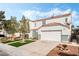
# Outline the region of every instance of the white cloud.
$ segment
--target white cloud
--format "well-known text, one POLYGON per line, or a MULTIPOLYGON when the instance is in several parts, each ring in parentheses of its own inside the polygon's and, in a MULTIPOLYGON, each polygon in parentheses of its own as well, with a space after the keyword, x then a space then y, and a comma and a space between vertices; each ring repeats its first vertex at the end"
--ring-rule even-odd
MULTIPOLYGON (((62 14, 70 13, 71 11, 71 9, 64 10, 57 8, 53 8, 55 9, 51 9, 50 11, 45 12, 37 10, 27 10, 22 13, 24 15, 28 18, 32 20, 41 19, 39 18, 44 18, 52 16, 54 16, 62 14)), ((72 11, 72 23, 75 25, 79 25, 79 15, 77 11, 72 11)))
POLYGON ((30 19, 34 20, 35 18, 36 20, 38 15, 39 17, 40 11, 30 10, 25 10, 27 11, 23 12, 23 15, 30 19))
POLYGON ((51 11, 44 12, 37 10, 27 10, 22 13, 24 15, 28 18, 32 20, 38 19, 41 18, 49 17, 55 15, 53 16, 58 15, 65 13, 69 13, 71 10, 72 9, 68 9, 64 11, 59 9, 60 8, 55 8, 53 9, 49 10, 51 11))
POLYGON ((72 12, 71 11, 71 9, 67 9, 66 11, 63 11, 64 14, 72 12))
POLYGON ((75 25, 79 25, 79 15, 77 11, 72 11, 72 23, 75 25))

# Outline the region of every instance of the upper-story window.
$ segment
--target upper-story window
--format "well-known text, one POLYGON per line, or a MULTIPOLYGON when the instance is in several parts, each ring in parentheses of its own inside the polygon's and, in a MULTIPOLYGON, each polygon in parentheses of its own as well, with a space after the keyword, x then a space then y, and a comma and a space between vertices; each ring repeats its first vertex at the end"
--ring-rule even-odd
POLYGON ((66 18, 65 20, 66 24, 68 22, 68 18, 66 18))
POLYGON ((42 20, 42 25, 45 25, 46 24, 46 20, 44 20, 43 22, 42 20))
POLYGON ((65 22, 67 25, 70 25, 68 21, 68 17, 67 19, 66 17, 65 22))
POLYGON ((34 27, 36 27, 36 23, 35 22, 34 27))

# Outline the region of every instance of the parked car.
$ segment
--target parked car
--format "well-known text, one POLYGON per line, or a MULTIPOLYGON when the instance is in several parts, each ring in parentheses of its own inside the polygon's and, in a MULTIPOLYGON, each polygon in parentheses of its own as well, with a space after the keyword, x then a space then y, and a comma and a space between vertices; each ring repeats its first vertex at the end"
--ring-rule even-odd
POLYGON ((5 37, 5 36, 4 32, 0 31, 0 37, 5 37))

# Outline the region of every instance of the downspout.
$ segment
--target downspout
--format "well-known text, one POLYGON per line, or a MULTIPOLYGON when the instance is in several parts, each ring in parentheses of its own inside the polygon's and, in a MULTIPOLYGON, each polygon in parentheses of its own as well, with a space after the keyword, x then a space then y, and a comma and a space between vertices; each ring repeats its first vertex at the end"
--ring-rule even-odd
POLYGON ((69 42, 71 41, 72 29, 72 11, 71 13, 71 17, 70 15, 71 19, 70 27, 70 31, 69 42))

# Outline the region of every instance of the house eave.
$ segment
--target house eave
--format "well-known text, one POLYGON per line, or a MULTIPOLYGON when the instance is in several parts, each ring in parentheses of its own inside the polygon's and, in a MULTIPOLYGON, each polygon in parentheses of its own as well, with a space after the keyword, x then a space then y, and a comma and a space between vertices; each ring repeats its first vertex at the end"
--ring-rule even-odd
POLYGON ((63 26, 69 29, 70 29, 70 27, 66 25, 62 25, 64 24, 53 22, 55 23, 51 23, 44 25, 43 25, 39 27, 33 28, 30 30, 37 30, 43 27, 55 26, 63 26))
POLYGON ((32 22, 37 22, 47 20, 59 18, 66 17, 71 15, 71 13, 67 13, 69 14, 57 15, 59 16, 53 16, 46 18, 35 20, 31 21, 33 20, 29 20, 32 22))

